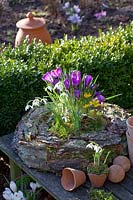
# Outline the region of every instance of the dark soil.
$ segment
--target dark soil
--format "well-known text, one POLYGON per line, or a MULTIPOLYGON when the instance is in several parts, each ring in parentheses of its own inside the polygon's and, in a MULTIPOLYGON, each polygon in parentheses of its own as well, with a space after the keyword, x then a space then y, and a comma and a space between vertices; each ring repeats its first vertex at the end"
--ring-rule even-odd
MULTIPOLYGON (((97 20, 94 14, 101 11, 101 5, 98 5, 92 8, 85 9, 81 9, 81 15, 84 16, 83 21, 81 25, 78 30, 73 32, 71 29, 71 25, 67 21, 64 13, 62 9, 62 5, 59 6, 56 11, 49 9, 45 3, 43 3, 47 1, 41 0, 42 1, 36 0, 24 0, 26 1, 18 0, 20 1, 12 0, 1 0, 0 3, 0 43, 10 44, 14 46, 15 37, 17 32, 16 23, 19 19, 25 18, 26 12, 32 11, 36 13, 36 15, 45 17, 48 29, 52 37, 53 41, 57 38, 63 38, 64 34, 67 34, 70 39, 74 36, 79 37, 83 35, 93 35, 98 36, 98 30, 100 29, 105 32, 111 25, 114 28, 118 27, 120 24, 123 25, 130 23, 133 19, 133 0, 128 1, 121 1, 125 3, 117 4, 107 5, 108 7, 102 8, 107 11, 107 16, 102 18, 101 20, 97 20)), ((10 179, 9 174, 9 168, 10 168, 8 159, 5 155, 0 152, 0 200, 2 200, 2 192, 6 184, 6 177, 8 180, 10 179)))
MULTIPOLYGON (((100 28, 104 32, 111 26, 115 29, 119 24, 124 25, 130 22, 133 18, 133 0, 126 0, 129 2, 124 1, 124 3, 118 4, 110 4, 112 5, 107 4, 108 7, 104 7, 100 4, 90 8, 86 9, 81 9, 80 16, 84 16, 83 17, 82 23, 77 31, 71 31, 71 25, 68 21, 62 8, 62 4, 59 5, 55 11, 54 11, 43 2, 47 2, 44 0, 24 0, 26 1, 19 0, 20 3, 16 3, 15 4, 16 0, 0 0, 4 2, 2 8, 0 5, 0 41, 1 43, 5 42, 6 44, 10 43, 14 46, 14 42, 17 31, 16 22, 25 17, 26 13, 30 11, 34 12, 38 16, 44 17, 46 20, 47 27, 52 37, 53 41, 57 38, 63 38, 64 34, 67 34, 69 38, 74 36, 79 37, 82 35, 93 35, 97 36, 100 28), (94 14, 101 11, 102 10, 108 12, 106 16, 99 20, 97 20, 94 14)), ((114 0, 111 2, 116 1, 114 0)))
POLYGON ((4 199, 1 197, 2 193, 4 190, 5 186, 7 186, 7 179, 8 181, 10 180, 9 173, 10 169, 8 157, 0 151, 0 200, 4 199))

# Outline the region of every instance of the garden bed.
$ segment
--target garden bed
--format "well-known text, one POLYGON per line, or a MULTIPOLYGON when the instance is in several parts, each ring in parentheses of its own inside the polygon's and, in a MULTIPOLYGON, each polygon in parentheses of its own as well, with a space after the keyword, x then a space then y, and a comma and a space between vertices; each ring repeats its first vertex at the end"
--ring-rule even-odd
MULTIPOLYGON (((18 2, 10 0, 10 1, 3 0, 2 3, 0 19, 1 26, 0 29, 0 42, 5 42, 6 44, 10 43, 14 45, 15 38, 17 31, 16 25, 15 25, 17 21, 23 18, 25 18, 26 13, 29 11, 33 11, 37 16, 41 16, 45 18, 47 23, 48 29, 52 37, 53 41, 57 38, 62 38, 64 34, 68 34, 70 38, 74 36, 79 37, 83 35, 98 35, 98 30, 100 29, 105 32, 108 28, 110 25, 114 28, 121 24, 123 25, 129 23, 132 19, 133 21, 133 8, 132 1, 121 1, 121 3, 115 2, 111 4, 107 4, 107 6, 103 7, 101 3, 98 5, 94 7, 82 8, 81 11, 81 16, 83 16, 82 24, 80 25, 78 30, 76 31, 72 31, 71 29, 71 25, 66 19, 65 13, 64 12, 62 8, 64 4, 60 4, 60 5, 57 12, 52 12, 49 6, 49 10, 48 8, 48 4, 46 3, 47 1, 28 0, 24 2, 20 1, 18 2), (101 11, 101 9, 105 10, 107 12, 105 17, 104 17, 99 20, 94 16, 94 14, 101 11)), ((74 2, 77 4, 77 1, 74 2)))

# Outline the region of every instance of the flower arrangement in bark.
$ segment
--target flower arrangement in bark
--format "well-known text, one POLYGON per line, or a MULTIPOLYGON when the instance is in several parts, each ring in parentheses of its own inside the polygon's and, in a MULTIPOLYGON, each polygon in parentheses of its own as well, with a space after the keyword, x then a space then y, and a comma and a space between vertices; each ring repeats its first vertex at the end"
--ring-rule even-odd
POLYGON ((66 137, 70 134, 79 135, 85 131, 85 130, 89 131, 91 128, 91 123, 93 123, 93 128, 97 128, 96 129, 104 123, 102 110, 103 106, 103 102, 105 101, 105 98, 99 90, 96 84, 96 78, 94 81, 92 75, 86 74, 82 75, 79 70, 73 70, 68 73, 64 73, 60 67, 58 67, 55 69, 45 73, 42 78, 47 84, 46 90, 51 101, 46 103, 47 107, 51 110, 53 121, 51 125, 51 131, 58 134, 62 137, 66 137), (100 121, 100 123, 97 122, 100 121))

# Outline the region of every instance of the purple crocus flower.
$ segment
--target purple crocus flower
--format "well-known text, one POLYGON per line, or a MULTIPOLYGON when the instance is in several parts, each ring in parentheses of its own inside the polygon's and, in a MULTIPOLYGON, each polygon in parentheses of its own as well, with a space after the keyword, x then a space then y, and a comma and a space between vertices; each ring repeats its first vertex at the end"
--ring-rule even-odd
POLYGON ((78 5, 74 5, 73 8, 73 10, 77 13, 81 12, 80 11, 80 9, 78 5))
POLYGON ((58 79, 54 79, 53 84, 55 85, 60 81, 58 79))
POLYGON ((64 82, 65 87, 68 91, 70 88, 70 80, 69 79, 65 79, 64 82))
POLYGON ((59 67, 58 66, 55 70, 51 70, 51 76, 55 78, 57 78, 61 76, 62 72, 61 68, 59 67))
POLYGON ((94 78, 90 75, 86 75, 84 78, 84 84, 85 88, 88 86, 93 79, 94 78))
POLYGON ((105 97, 101 94, 101 91, 95 91, 94 94, 95 98, 99 100, 99 103, 101 103, 105 101, 105 97))
POLYGON ((70 2, 66 2, 63 7, 64 10, 69 8, 70 6, 70 2))
POLYGON ((106 11, 102 11, 93 15, 99 20, 103 17, 105 17, 107 15, 106 11))
POLYGON ((97 98, 99 101, 99 103, 101 103, 105 101, 105 97, 103 95, 99 94, 98 96, 97 94, 97 98))
POLYGON ((79 99, 81 91, 76 89, 74 91, 74 95, 76 99, 79 99))
POLYGON ((43 75, 42 80, 45 81, 46 81, 50 83, 53 83, 54 79, 53 81, 53 77, 52 77, 50 72, 47 72, 43 75))
POLYGON ((101 95, 101 91, 96 91, 95 89, 94 96, 96 97, 100 95, 101 95))
POLYGON ((82 20, 78 14, 76 14, 78 13, 74 14, 68 17, 68 21, 69 21, 74 24, 81 24, 82 20))
POLYGON ((74 86, 74 87, 79 85, 81 81, 81 75, 80 71, 73 71, 71 74, 72 85, 74 86))

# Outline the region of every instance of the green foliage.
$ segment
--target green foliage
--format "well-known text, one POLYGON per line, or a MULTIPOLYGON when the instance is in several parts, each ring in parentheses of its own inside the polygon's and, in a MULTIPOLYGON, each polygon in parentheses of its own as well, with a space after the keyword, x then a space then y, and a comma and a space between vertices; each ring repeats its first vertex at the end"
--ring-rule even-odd
POLYGON ((89 193, 89 199, 92 200, 116 200, 116 199, 112 193, 110 192, 103 191, 105 190, 91 188, 90 192, 89 193))
POLYGON ((104 174, 108 174, 109 170, 108 169, 108 165, 101 163, 103 164, 97 165, 93 166, 95 165, 89 165, 87 169, 87 172, 91 174, 95 174, 99 175, 104 174))
POLYGON ((24 107, 28 101, 38 96, 42 98, 45 94, 43 89, 44 83, 41 79, 42 75, 47 71, 49 71, 59 65, 67 71, 69 69, 78 69, 83 73, 92 74, 93 78, 99 75, 98 82, 100 86, 99 90, 104 88, 103 94, 106 97, 121 93, 122 95, 111 100, 110 103, 115 103, 124 108, 133 108, 133 103, 132 99, 133 95, 133 54, 133 22, 132 22, 124 28, 120 27, 116 30, 109 29, 107 33, 100 32, 98 38, 91 36, 85 37, 69 39, 65 35, 64 39, 57 40, 52 44, 46 46, 40 43, 38 44, 32 43, 31 45, 27 45, 26 41, 20 46, 16 48, 12 48, 10 45, 6 47, 3 45, 0 46, 0 135, 5 134, 15 130, 16 125, 24 113, 24 107))
POLYGON ((30 182, 32 182, 33 181, 31 177, 27 175, 24 175, 22 176, 16 180, 16 182, 17 188, 18 188, 22 191, 26 191, 30 184, 30 182))

